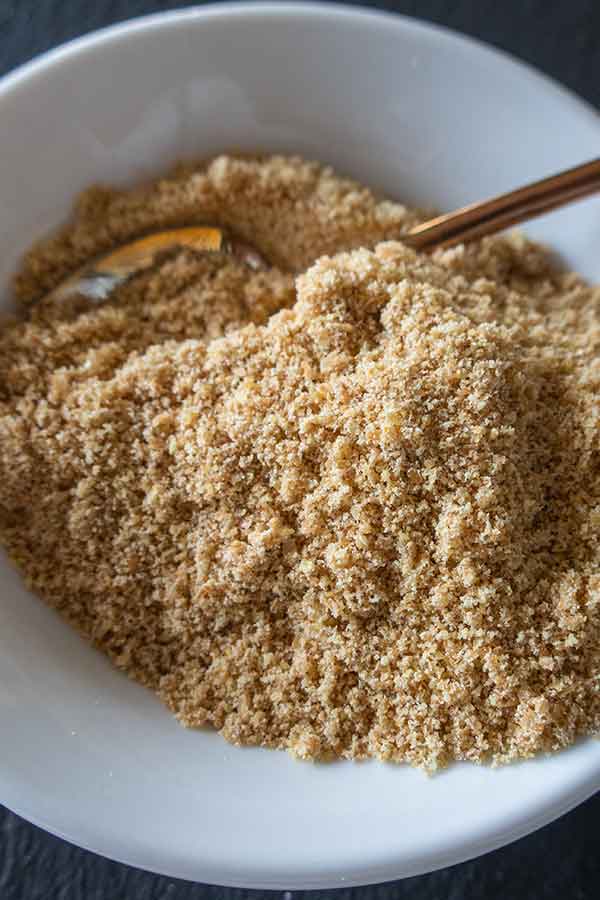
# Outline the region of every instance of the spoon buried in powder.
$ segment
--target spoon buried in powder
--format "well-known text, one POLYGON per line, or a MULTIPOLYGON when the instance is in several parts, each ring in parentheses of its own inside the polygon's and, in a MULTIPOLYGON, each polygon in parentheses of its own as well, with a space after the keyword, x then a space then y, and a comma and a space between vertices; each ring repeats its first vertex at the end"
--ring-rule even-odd
MULTIPOLYGON (((471 241, 500 231, 600 191, 600 158, 480 203, 475 203, 432 219, 398 236, 406 245, 418 251, 426 251, 471 241)), ((135 274, 152 267, 158 255, 184 248, 197 252, 225 253, 236 257, 253 270, 269 269, 269 264, 257 250, 220 227, 212 225, 196 225, 158 231, 142 236, 103 255, 77 271, 47 295, 58 300, 78 293, 92 300, 104 300, 118 287, 135 274)))

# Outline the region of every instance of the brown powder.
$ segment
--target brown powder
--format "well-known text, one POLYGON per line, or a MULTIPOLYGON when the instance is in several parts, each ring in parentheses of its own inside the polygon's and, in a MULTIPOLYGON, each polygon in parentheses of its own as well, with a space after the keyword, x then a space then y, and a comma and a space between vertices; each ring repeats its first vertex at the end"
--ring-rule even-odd
POLYGON ((180 254, 132 281, 104 305, 39 303, 0 334, 0 537, 30 586, 133 677, 154 689, 185 725, 212 724, 231 742, 287 748, 300 757, 379 757, 434 768, 455 759, 504 761, 558 748, 600 729, 600 582, 598 532, 600 524, 600 294, 575 275, 556 272, 544 251, 518 238, 493 240, 424 258, 391 241, 417 216, 400 206, 376 200, 367 190, 300 159, 237 160, 221 157, 204 169, 189 169, 146 189, 125 193, 95 190, 83 195, 73 225, 32 251, 15 283, 22 300, 36 299, 92 254, 152 226, 202 219, 229 225, 282 267, 255 275, 228 259, 180 254), (296 281, 283 271, 307 269, 296 281))

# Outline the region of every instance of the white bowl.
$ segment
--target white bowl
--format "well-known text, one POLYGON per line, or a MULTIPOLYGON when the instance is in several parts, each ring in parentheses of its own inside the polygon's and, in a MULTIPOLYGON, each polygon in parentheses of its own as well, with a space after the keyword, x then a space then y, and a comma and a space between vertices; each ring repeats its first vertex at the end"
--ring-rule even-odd
MULTIPOLYGON (((64 217, 77 190, 97 179, 124 184, 162 169, 181 157, 200 157, 228 148, 293 150, 320 158, 396 197, 446 208, 499 191, 598 155, 600 123, 595 112, 555 84, 497 52, 443 30, 398 17, 321 5, 278 5, 206 7, 142 19, 73 42, 20 69, 0 84, 0 275, 6 298, 6 280, 28 243, 64 217)), ((375 882, 424 872, 485 852, 542 825, 587 797, 600 785, 600 744, 589 740, 557 756, 495 770, 463 764, 429 780, 410 768, 377 763, 299 764, 283 753, 230 747, 216 733, 184 731, 150 693, 128 681, 22 587, 18 575, 2 560, 0 575, 0 801, 35 823, 80 845, 137 866, 193 880, 261 888, 330 887, 375 882)), ((529 231, 557 246, 568 260, 592 278, 600 279, 600 203, 593 199, 536 222, 529 231)))

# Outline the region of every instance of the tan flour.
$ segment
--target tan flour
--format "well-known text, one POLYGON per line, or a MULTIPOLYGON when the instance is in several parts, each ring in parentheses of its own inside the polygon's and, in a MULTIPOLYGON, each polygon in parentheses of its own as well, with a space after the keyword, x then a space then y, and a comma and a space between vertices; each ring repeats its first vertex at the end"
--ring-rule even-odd
POLYGON ((37 300, 83 260, 150 227, 201 219, 231 226, 282 268, 256 275, 229 259, 180 254, 134 280, 103 305, 39 303, 0 333, 0 537, 30 586, 134 678, 153 688, 185 725, 211 724, 232 742, 286 748, 302 758, 379 756, 433 769, 455 759, 504 761, 566 746, 579 735, 599 732, 600 294, 575 275, 558 273, 544 251, 518 238, 496 239, 425 258, 391 241, 418 216, 325 169, 294 158, 239 160, 221 157, 203 169, 188 168, 146 189, 122 193, 95 189, 82 196, 72 225, 31 251, 15 283, 22 301, 37 300))

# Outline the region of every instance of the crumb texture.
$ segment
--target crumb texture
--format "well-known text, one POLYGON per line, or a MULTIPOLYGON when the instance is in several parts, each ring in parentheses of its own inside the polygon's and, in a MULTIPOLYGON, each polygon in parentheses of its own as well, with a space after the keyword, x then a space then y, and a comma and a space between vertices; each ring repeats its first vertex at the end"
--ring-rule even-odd
POLYGON ((24 303, 38 299, 84 260, 147 228, 200 219, 232 226, 278 265, 267 273, 251 273, 229 257, 179 254, 131 281, 105 304, 39 302, 0 331, 0 538, 29 585, 129 675, 154 689, 185 726, 212 725, 233 743, 285 748, 301 758, 377 757, 434 769, 457 759, 502 762, 560 748, 600 729, 600 440, 600 292, 571 273, 558 272, 546 252, 516 235, 422 257, 396 240, 419 216, 320 166, 294 158, 237 159, 221 156, 204 167, 188 167, 157 183, 128 193, 95 189, 82 196, 71 225, 30 251, 15 282, 24 303))

